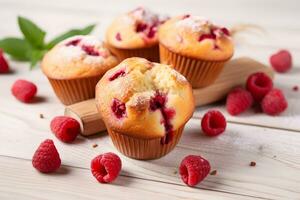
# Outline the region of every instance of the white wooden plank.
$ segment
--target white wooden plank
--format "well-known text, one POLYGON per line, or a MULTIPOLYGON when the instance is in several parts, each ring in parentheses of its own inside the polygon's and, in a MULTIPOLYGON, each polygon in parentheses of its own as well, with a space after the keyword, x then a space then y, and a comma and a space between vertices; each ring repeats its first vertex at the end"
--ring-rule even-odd
MULTIPOLYGON (((162 159, 146 162, 129 159, 122 156, 124 166, 122 174, 127 176, 159 181, 181 185, 184 185, 181 181, 177 174, 174 173, 183 157, 189 154, 200 154, 210 160, 213 169, 217 169, 219 171, 217 176, 210 176, 202 183, 197 187, 232 193, 274 199, 294 198, 298 195, 300 190, 299 186, 300 176, 299 172, 300 162, 299 148, 300 136, 297 132, 291 132, 229 124, 227 133, 217 138, 208 138, 200 134, 200 120, 191 120, 186 129, 184 136, 176 149, 170 154, 162 159), (259 164, 254 168, 250 168, 248 165, 250 161, 255 161, 259 164)), ((96 155, 103 152, 112 151, 117 152, 105 134, 87 139, 78 139, 75 144, 67 145, 57 141, 50 132, 49 127, 49 123, 52 117, 62 112, 62 106, 58 104, 56 98, 51 98, 46 102, 42 104, 24 105, 16 101, 6 92, 0 101, 0 104, 4 106, 0 108, 0 121, 4 122, 0 129, 1 144, 0 147, 0 155, 5 155, 23 158, 30 159, 39 143, 46 138, 53 138, 60 152, 63 160, 63 164, 78 167, 88 168, 90 160, 96 155), (41 111, 47 119, 38 119, 38 115, 41 111), (98 147, 94 149, 91 145, 98 143, 98 147), (12 106, 16 112, 11 112, 12 106)), ((44 82, 41 75, 41 85, 45 84, 41 89, 41 94, 51 93, 44 82)), ((37 76, 38 71, 31 72, 37 76)))
POLYGON ((11 199, 33 200, 35 199, 39 200, 44 199, 51 200, 62 199, 66 200, 70 199, 74 200, 85 199, 129 199, 138 200, 142 197, 149 200, 158 199, 166 199, 170 198, 178 200, 183 198, 204 200, 207 199, 250 199, 250 197, 199 189, 192 189, 187 187, 159 182, 152 181, 123 176, 119 176, 112 184, 101 184, 96 181, 88 169, 76 168, 68 166, 62 166, 58 172, 53 174, 41 174, 34 169, 30 161, 0 156, 0 199, 10 200, 11 199))

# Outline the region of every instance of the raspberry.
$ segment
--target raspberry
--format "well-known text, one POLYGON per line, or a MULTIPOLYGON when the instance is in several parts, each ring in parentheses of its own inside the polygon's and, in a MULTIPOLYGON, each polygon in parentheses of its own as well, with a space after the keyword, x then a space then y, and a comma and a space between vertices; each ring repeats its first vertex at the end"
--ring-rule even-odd
POLYGON ((124 103, 119 100, 115 98, 114 97, 113 102, 111 108, 112 111, 118 119, 122 118, 126 116, 126 108, 125 103, 124 103))
POLYGON ((273 87, 273 83, 271 78, 264 73, 262 72, 258 72, 253 74, 248 77, 246 85, 247 89, 252 95, 255 101, 260 102, 263 98, 273 87))
POLYGON ((112 81, 120 77, 122 77, 126 75, 125 70, 124 69, 117 71, 117 72, 110 77, 109 76, 109 81, 112 81))
POLYGON ((48 139, 47 139, 43 142, 42 142, 36 151, 32 159, 32 163, 34 168, 35 168, 39 171, 44 173, 48 173, 56 171, 60 166, 61 164, 61 160, 58 152, 52 140, 48 139))
POLYGON ((122 38, 120 33, 118 32, 115 37, 117 39, 115 40, 122 41, 122 38))
POLYGON ((226 120, 222 113, 216 110, 210 110, 212 111, 208 111, 204 116, 201 122, 201 126, 204 133, 209 136, 216 136, 224 132, 226 128, 226 124, 227 124, 226 120))
POLYGON ((24 80, 18 79, 13 85, 11 89, 12 93, 16 98, 22 102, 27 103, 31 102, 36 94, 37 92, 37 88, 35 84, 31 82, 24 80))
POLYGON ((121 160, 118 155, 110 152, 109 153, 105 153, 98 156, 94 158, 91 162, 91 171, 94 177, 101 183, 109 183, 115 180, 119 174, 120 171, 122 166, 121 160))
POLYGON ((87 45, 83 45, 81 48, 82 50, 86 52, 87 55, 94 56, 99 56, 100 55, 98 51, 94 49, 96 48, 93 46, 87 45))
POLYGON ((150 100, 150 110, 153 111, 160 110, 163 120, 162 118, 161 122, 164 126, 166 134, 165 135, 161 140, 161 144, 168 144, 173 138, 173 125, 171 124, 171 120, 175 115, 175 111, 174 109, 166 108, 167 97, 166 94, 161 94, 163 93, 156 92, 156 93, 150 100))
POLYGON ((283 73, 291 69, 292 65, 292 57, 289 51, 285 50, 280 50, 280 51, 270 56, 270 62, 274 70, 280 73, 283 73))
POLYGON ((9 71, 9 67, 7 62, 5 58, 4 57, 3 52, 0 48, 0 74, 3 73, 8 73, 9 71))
POLYGON ((228 94, 226 102, 226 106, 228 113, 230 113, 232 115, 238 115, 243 112, 245 111, 252 106, 253 102, 253 98, 250 92, 242 88, 235 88, 228 94))
POLYGON ((261 103, 261 105, 263 112, 269 115, 277 115, 284 111, 288 106, 288 104, 286 100, 284 95, 281 90, 274 88, 265 96, 261 103))
POLYGON ((209 162, 205 159, 200 156, 194 155, 188 155, 190 156, 186 156, 182 161, 179 168, 179 172, 184 183, 185 183, 189 186, 194 186, 203 180, 209 173, 211 168, 209 162))
POLYGON ((60 116, 53 118, 50 124, 51 131, 53 132, 58 139, 64 142, 69 143, 74 141, 80 132, 80 124, 74 119, 70 117, 63 116, 60 116))

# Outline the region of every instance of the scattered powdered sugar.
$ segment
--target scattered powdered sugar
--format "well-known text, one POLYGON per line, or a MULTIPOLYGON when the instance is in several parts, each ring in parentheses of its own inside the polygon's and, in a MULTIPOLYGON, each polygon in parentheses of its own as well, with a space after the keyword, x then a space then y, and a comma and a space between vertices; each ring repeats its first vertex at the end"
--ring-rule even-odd
POLYGON ((135 19, 142 21, 148 24, 152 24, 157 21, 159 20, 159 16, 151 11, 152 10, 147 9, 147 8, 140 7, 131 12, 135 19))
POLYGON ((75 46, 62 46, 58 48, 56 53, 59 58, 59 59, 64 60, 68 62, 80 60, 85 56, 85 52, 80 49, 82 48, 75 46))
POLYGON ((194 32, 199 32, 206 28, 207 27, 212 26, 211 22, 208 20, 202 17, 196 16, 191 16, 186 18, 185 18, 176 22, 176 26, 178 26, 180 28, 188 28, 192 30, 194 32))
POLYGON ((93 36, 82 36, 82 38, 80 42, 80 44, 89 46, 93 46, 97 48, 97 47, 102 46, 102 42, 95 37, 93 36))
POLYGON ((89 65, 94 65, 99 64, 103 62, 104 62, 104 58, 101 56, 91 56, 87 55, 84 59, 83 62, 89 65))
POLYGON ((186 78, 181 74, 175 70, 171 70, 171 73, 176 79, 177 80, 180 82, 187 82, 186 78))

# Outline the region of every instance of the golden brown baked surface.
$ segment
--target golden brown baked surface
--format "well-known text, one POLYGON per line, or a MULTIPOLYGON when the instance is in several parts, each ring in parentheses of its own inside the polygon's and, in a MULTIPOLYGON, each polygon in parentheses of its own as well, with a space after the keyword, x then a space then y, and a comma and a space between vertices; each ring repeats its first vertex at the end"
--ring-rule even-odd
POLYGON ((139 7, 135 9, 116 18, 108 28, 106 32, 106 42, 110 45, 114 47, 128 49, 142 48, 149 47, 153 46, 158 44, 157 31, 158 27, 168 18, 162 17, 155 13, 154 13, 147 9, 142 7, 139 7))
POLYGON ((108 71, 99 82, 96 87, 96 105, 103 119, 108 127, 115 131, 140 138, 155 138, 162 137, 184 125, 188 121, 192 115, 194 110, 194 99, 191 86, 183 76, 167 65, 149 62, 148 60, 141 58, 128 58, 122 62, 116 67, 108 71))
POLYGON ((226 60, 232 57, 234 49, 233 43, 231 39, 229 31, 223 27, 219 27, 213 24, 209 21, 197 16, 183 15, 181 16, 173 17, 160 26, 158 35, 160 43, 173 52, 186 56, 198 59, 209 60, 226 60))
POLYGON ((63 41, 58 44, 45 55, 41 63, 42 69, 46 76, 56 79, 69 79, 85 77, 102 75, 109 69, 117 65, 118 61, 116 57, 112 55, 108 49, 104 47, 103 43, 95 37, 91 36, 74 36, 63 41))

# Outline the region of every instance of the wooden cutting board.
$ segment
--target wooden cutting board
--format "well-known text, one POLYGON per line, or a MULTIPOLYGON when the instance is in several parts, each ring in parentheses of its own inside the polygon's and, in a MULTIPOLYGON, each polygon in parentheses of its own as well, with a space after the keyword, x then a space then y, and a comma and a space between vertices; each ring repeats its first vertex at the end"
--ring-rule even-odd
MULTIPOLYGON (((272 69, 257 61, 247 57, 243 57, 241 58, 233 59, 226 64, 222 72, 217 80, 211 85, 207 87, 193 90, 195 98, 196 106, 206 105, 220 100, 226 97, 227 93, 234 87, 241 85, 244 85, 247 78, 252 73, 261 71, 267 74, 273 78, 274 74, 272 69)), ((74 118, 80 122, 82 131, 82 135, 87 136, 95 134, 102 131, 107 130, 96 108, 95 102, 94 98, 89 100, 70 105, 65 108, 65 115, 70 116, 74 118)))

